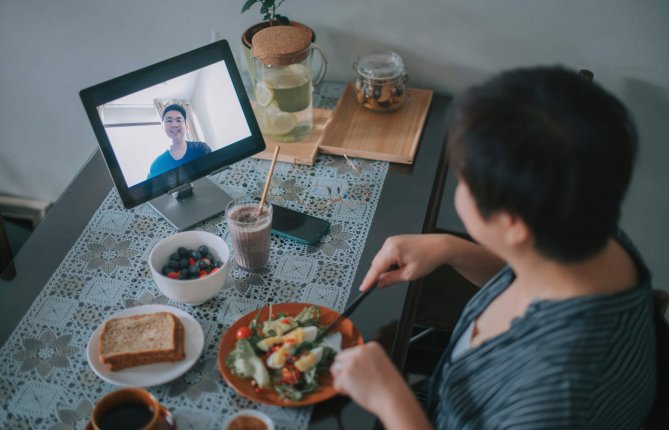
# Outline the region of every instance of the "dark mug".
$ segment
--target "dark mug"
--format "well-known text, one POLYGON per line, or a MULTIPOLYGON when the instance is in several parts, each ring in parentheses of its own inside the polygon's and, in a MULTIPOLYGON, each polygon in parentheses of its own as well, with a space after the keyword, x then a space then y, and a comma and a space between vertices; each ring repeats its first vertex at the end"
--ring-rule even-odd
POLYGON ((112 392, 106 395, 98 401, 94 407, 90 423, 93 429, 98 430, 126 429, 127 430, 157 430, 160 416, 160 405, 153 395, 146 390, 139 388, 124 388, 112 392))

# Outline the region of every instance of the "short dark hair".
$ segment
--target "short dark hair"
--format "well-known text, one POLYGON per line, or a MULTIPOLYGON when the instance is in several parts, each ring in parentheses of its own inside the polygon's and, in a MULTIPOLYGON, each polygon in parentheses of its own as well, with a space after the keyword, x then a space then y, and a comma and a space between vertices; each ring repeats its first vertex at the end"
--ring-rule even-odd
POLYGON ((162 117, 163 121, 167 112, 172 111, 177 111, 182 114, 185 123, 187 119, 186 111, 181 105, 177 104, 171 104, 166 107, 163 112, 162 117))
POLYGON ((621 102, 598 85, 583 79, 576 73, 560 67, 540 67, 513 70, 501 74, 481 85, 467 91, 460 97, 451 113, 448 143, 450 160, 457 175, 467 184, 482 216, 487 218, 500 209, 521 217, 534 234, 536 250, 548 258, 565 263, 581 261, 594 255, 602 249, 618 226, 621 203, 629 184, 637 149, 637 133, 632 119, 621 102))

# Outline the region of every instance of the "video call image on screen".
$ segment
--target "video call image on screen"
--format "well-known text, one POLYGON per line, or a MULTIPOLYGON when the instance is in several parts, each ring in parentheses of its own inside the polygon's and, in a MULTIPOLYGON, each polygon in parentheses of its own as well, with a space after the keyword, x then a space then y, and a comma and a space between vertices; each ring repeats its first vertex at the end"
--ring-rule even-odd
POLYGON ((224 61, 220 61, 208 66, 101 105, 97 109, 126 183, 129 188, 153 177, 251 136, 249 128, 224 61))

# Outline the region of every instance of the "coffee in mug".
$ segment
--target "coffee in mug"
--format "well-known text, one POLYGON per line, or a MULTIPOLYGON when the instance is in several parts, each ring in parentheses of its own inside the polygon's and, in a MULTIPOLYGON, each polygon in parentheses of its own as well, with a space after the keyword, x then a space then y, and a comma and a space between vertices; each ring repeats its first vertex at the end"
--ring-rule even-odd
POLYGON ((96 430, 114 430, 118 429, 131 430, 153 430, 158 428, 158 421, 160 413, 160 405, 152 394, 145 390, 140 388, 125 388, 109 393, 97 402, 94 408, 91 421, 92 426, 96 430))

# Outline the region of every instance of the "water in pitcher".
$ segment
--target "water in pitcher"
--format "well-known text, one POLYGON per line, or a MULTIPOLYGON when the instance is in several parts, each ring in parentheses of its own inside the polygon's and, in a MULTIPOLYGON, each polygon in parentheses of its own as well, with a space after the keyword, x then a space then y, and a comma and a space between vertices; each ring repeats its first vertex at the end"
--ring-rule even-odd
POLYGON ((255 109, 260 128, 265 136, 273 140, 286 142, 300 140, 310 133, 313 123, 311 70, 306 66, 298 63, 282 67, 266 68, 256 83, 255 92, 256 105, 255 109))

